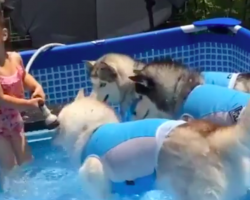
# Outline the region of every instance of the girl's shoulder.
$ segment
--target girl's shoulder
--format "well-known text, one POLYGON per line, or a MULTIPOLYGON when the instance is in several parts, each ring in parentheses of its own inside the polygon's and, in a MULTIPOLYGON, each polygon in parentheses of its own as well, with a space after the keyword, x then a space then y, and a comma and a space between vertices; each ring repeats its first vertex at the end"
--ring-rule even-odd
POLYGON ((9 61, 14 65, 15 65, 15 68, 16 66, 18 70, 20 75, 23 76, 24 72, 24 68, 21 56, 18 52, 7 52, 9 61))
POLYGON ((13 51, 11 52, 7 52, 7 53, 11 60, 12 59, 13 59, 17 61, 21 61, 22 60, 21 55, 17 52, 13 51))

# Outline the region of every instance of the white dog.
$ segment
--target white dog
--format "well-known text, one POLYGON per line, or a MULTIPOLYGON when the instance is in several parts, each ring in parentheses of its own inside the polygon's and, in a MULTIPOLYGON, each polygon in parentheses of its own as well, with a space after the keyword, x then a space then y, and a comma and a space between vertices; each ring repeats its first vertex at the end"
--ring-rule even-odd
POLYGON ((142 191, 142 187, 146 190, 155 189, 162 189, 166 191, 172 191, 177 200, 233 200, 243 195, 246 191, 246 184, 244 178, 247 174, 243 166, 244 157, 248 152, 250 141, 249 133, 250 129, 250 104, 245 110, 237 124, 232 126, 219 126, 206 121, 196 120, 189 122, 160 119, 149 119, 120 123, 113 110, 103 103, 91 97, 85 97, 83 91, 79 91, 75 101, 63 108, 58 117, 59 124, 58 133, 54 140, 56 144, 63 146, 75 161, 79 163, 79 172, 84 188, 91 199, 110 199, 112 193, 130 192, 134 195, 142 191))

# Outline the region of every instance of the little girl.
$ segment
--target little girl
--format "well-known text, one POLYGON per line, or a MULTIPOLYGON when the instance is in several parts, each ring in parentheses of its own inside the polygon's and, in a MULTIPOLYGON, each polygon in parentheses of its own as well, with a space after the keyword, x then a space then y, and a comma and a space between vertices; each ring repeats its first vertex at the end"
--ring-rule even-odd
MULTIPOLYGON (((45 97, 42 87, 30 74, 25 72, 21 56, 15 52, 6 52, 4 43, 5 43, 8 37, 8 32, 4 25, 4 21, 2 16, 0 14, 0 171, 2 179, 14 166, 22 164, 31 160, 32 156, 29 148, 26 141, 24 133, 24 125, 20 112, 30 108, 38 109, 38 101, 44 101, 45 97), (24 87, 28 89, 33 92, 31 99, 24 99, 24 87)), ((0 182, 0 189, 1 187, 1 180, 0 182)))

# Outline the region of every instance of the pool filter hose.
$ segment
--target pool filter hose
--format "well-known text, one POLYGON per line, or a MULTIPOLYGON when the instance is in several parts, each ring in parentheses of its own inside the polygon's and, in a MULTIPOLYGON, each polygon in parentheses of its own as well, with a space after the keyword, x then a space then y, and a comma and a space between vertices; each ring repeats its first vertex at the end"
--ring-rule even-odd
MULTIPOLYGON (((59 126, 59 123, 57 119, 57 116, 51 113, 51 112, 47 107, 44 102, 40 101, 39 103, 39 107, 42 113, 45 118, 45 123, 48 129, 53 129, 59 126)), ((31 66, 39 54, 47 50, 52 47, 58 46, 62 46, 65 44, 55 43, 49 43, 51 44, 47 44, 41 47, 33 54, 28 63, 25 70, 27 71, 25 72, 29 72, 31 66)))

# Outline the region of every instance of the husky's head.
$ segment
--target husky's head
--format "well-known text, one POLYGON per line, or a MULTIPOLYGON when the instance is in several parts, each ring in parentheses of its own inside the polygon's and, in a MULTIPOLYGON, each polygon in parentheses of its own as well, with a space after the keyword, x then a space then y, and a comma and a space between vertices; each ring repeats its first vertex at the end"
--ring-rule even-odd
POLYGON ((90 136, 93 132, 95 130, 100 126, 106 123, 118 122, 119 121, 113 109, 108 106, 104 103, 97 100, 91 97, 85 97, 83 90, 80 90, 74 101, 68 105, 63 108, 59 114, 58 117, 59 126, 57 130, 57 134, 54 139, 54 144, 63 146, 67 150, 72 151, 77 145, 75 144, 83 143, 87 141, 90 136))
POLYGON ((107 54, 95 61, 87 61, 87 65, 90 73, 90 76, 93 87, 92 95, 94 94, 98 100, 107 102, 113 104, 117 104, 121 103, 124 99, 128 92, 134 89, 134 83, 127 77, 134 75, 133 70, 134 67, 137 62, 135 60, 128 56, 120 54, 116 54, 112 53, 113 54, 107 54))
MULTIPOLYGON (((179 63, 170 60, 166 62, 157 62, 151 63, 145 66, 142 70, 138 70, 134 71, 135 75, 129 77, 135 84, 135 91, 139 94, 145 96, 154 104, 156 109, 158 109, 159 113, 165 112, 166 116, 174 116, 176 111, 194 87, 200 84, 200 77, 198 73, 189 71, 187 68, 179 63)), ((159 115, 154 117, 160 117, 159 115)))
POLYGON ((171 119, 169 118, 173 117, 164 112, 158 109, 155 104, 150 101, 147 96, 143 95, 138 102, 133 113, 132 120, 137 120, 149 118, 166 118, 171 119))

